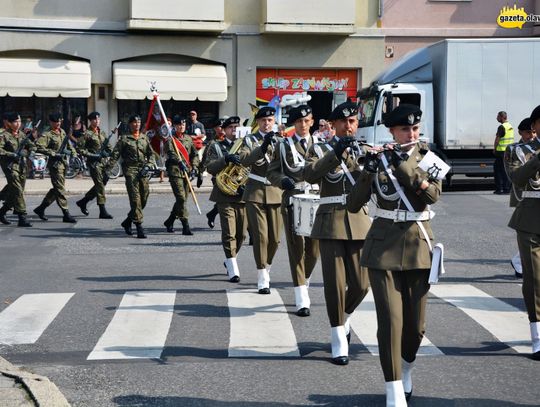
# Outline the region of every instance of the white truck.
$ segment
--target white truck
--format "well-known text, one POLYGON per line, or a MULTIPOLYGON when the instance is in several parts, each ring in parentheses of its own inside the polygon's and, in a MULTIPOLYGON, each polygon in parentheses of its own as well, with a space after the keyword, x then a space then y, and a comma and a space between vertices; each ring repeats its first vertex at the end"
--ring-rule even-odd
POLYGON ((449 183, 453 174, 464 174, 468 176, 493 176, 493 146, 498 123, 496 119, 498 111, 506 111, 510 122, 515 130, 515 141, 519 140, 517 127, 521 120, 529 116, 534 107, 540 104, 540 38, 502 39, 467 39, 445 40, 409 53, 381 73, 369 86, 358 92, 360 107, 360 123, 357 137, 368 144, 379 145, 391 141, 392 137, 384 124, 385 114, 401 103, 411 103, 419 106, 423 112, 421 124, 421 137, 427 139, 432 149, 453 168, 446 178, 449 183))

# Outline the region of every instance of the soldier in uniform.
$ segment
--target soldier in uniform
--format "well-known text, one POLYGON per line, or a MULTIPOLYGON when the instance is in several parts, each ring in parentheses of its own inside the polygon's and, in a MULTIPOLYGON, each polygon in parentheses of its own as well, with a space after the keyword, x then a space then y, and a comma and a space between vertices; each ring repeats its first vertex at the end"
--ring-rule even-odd
POLYGON ((33 226, 26 220, 26 205, 24 197, 24 191, 26 179, 26 159, 34 147, 31 137, 29 138, 20 130, 21 126, 21 117, 16 113, 10 113, 6 115, 7 125, 6 129, 0 137, 0 164, 6 177, 7 185, 4 204, 0 209, 0 222, 7 225, 11 223, 5 216, 8 210, 14 209, 14 213, 18 215, 18 227, 29 227, 33 226))
MULTIPOLYGON (((523 270, 523 280, 522 291, 529 319, 532 344, 532 352, 531 359, 540 361, 540 216, 540 158, 540 141, 534 137, 530 142, 517 146, 513 151, 510 163, 507 167, 508 173, 514 185, 522 190, 522 200, 517 206, 508 225, 517 232, 517 239, 523 270)), ((540 135, 540 104, 532 112, 530 117, 531 129, 540 135)))
POLYGON ((411 373, 418 349, 425 332, 425 309, 429 286, 428 282, 431 263, 432 232, 429 221, 431 217, 429 206, 437 201, 441 193, 441 181, 434 179, 426 172, 419 168, 418 164, 429 150, 427 144, 419 143, 421 111, 416 105, 402 104, 386 116, 385 123, 397 144, 390 145, 384 153, 369 151, 366 157, 364 168, 348 199, 348 209, 353 212, 359 210, 375 195, 377 206, 372 227, 368 232, 360 263, 368 269, 370 283, 373 293, 377 313, 378 329, 377 335, 380 359, 386 384, 387 406, 406 406, 406 400, 412 395, 412 382, 411 373), (397 146, 411 143, 400 150, 397 146))
POLYGON ((167 169, 168 176, 175 199, 175 203, 173 207, 170 215, 164 223, 168 233, 174 233, 173 225, 176 218, 180 219, 183 228, 182 235, 193 235, 188 220, 188 212, 186 204, 187 199, 190 192, 188 184, 191 180, 185 176, 189 173, 197 170, 199 163, 199 157, 192 140, 189 136, 185 135, 186 123, 186 119, 178 115, 173 117, 172 122, 174 129, 173 135, 168 140, 165 145, 165 152, 167 159, 165 164, 167 169), (176 146, 172 143, 176 143, 176 146))
MULTIPOLYGON (((239 188, 236 196, 231 196, 226 194, 219 189, 218 185, 214 182, 213 189, 210 196, 210 200, 217 203, 222 229, 222 241, 226 259, 224 264, 227 270, 229 281, 236 283, 240 281, 240 275, 237 260, 237 255, 242 245, 246 235, 247 225, 245 203, 242 198, 243 188, 239 188)), ((238 154, 231 154, 229 152, 235 143, 235 130, 241 119, 237 116, 231 116, 224 121, 223 126, 225 133, 225 138, 221 141, 214 142, 208 152, 207 161, 207 171, 215 177, 223 170, 230 165, 240 165, 240 158, 238 154)))
POLYGON ((315 141, 314 137, 310 135, 309 131, 313 123, 312 109, 307 105, 301 105, 290 110, 288 120, 288 125, 295 125, 295 136, 281 140, 274 152, 274 156, 268 168, 267 177, 271 183, 283 189, 281 212, 284 224, 290 268, 294 287, 296 308, 296 314, 303 317, 310 315, 310 300, 308 292, 308 283, 319 256, 319 245, 318 240, 296 234, 294 228, 294 217, 291 199, 293 195, 305 193, 310 185, 304 181, 304 170, 306 154, 315 141))
MULTIPOLYGON (((518 127, 518 132, 521 137, 519 142, 511 144, 506 148, 504 156, 504 162, 506 174, 509 176, 509 169, 511 165, 515 148, 519 146, 521 148, 521 144, 529 143, 536 135, 535 131, 531 129, 531 125, 530 118, 525 118, 520 123, 518 127)), ((522 199, 521 193, 523 191, 514 184, 512 184, 510 194, 509 207, 515 208, 522 199)), ((522 270, 520 254, 519 251, 512 257, 510 262, 517 278, 522 278, 522 270)))
POLYGON ((52 187, 47 193, 42 202, 34 211, 42 220, 47 221, 48 219, 45 215, 45 210, 52 202, 56 201, 63 213, 63 222, 70 223, 77 223, 76 219, 71 216, 69 212, 67 200, 65 194, 65 173, 67 166, 68 157, 76 153, 75 149, 71 144, 68 137, 65 132, 61 127, 62 117, 60 113, 53 113, 49 115, 50 126, 50 130, 44 133, 36 142, 36 151, 49 157, 47 165, 52 185, 52 187))
POLYGON ((122 168, 131 209, 126 218, 121 224, 124 230, 127 235, 132 235, 132 223, 136 225, 137 238, 147 238, 142 225, 143 219, 143 209, 145 208, 149 194, 149 185, 148 172, 155 168, 155 160, 154 153, 149 140, 145 133, 140 132, 141 124, 141 119, 139 115, 131 115, 128 121, 129 134, 122 136, 116 144, 111 155, 109 166, 111 167, 116 163, 118 159, 122 158, 122 168))
POLYGON ((85 195, 83 198, 75 203, 86 217, 89 213, 86 205, 96 197, 99 210, 99 219, 111 219, 114 217, 108 213, 105 207, 106 198, 105 195, 105 186, 108 182, 109 178, 106 172, 106 160, 110 155, 112 150, 109 143, 103 145, 107 139, 107 135, 100 128, 100 112, 91 112, 88 116, 89 126, 82 137, 79 138, 77 148, 81 155, 87 158, 88 165, 94 185, 85 195))
MULTIPOLYGON (((8 124, 7 123, 7 112, 4 112, 2 116, 2 120, 3 124, 1 129, 0 127, 0 138, 2 137, 4 132, 7 131, 8 124)), ((5 200, 7 195, 8 185, 6 184, 0 191, 0 201, 4 201, 5 200)))
POLYGON ((282 192, 280 188, 271 185, 266 176, 268 165, 273 154, 275 142, 279 139, 272 130, 275 122, 275 115, 276 111, 273 107, 265 106, 258 110, 255 116, 259 129, 257 133, 246 136, 239 154, 243 166, 250 167, 249 179, 245 187, 243 199, 246 203, 246 211, 248 219, 248 227, 253 240, 253 249, 258 275, 258 293, 263 294, 270 294, 270 271, 273 259, 279 245, 282 222, 280 211, 281 198, 282 192))
POLYGON ((365 206, 355 213, 349 212, 346 207, 345 197, 351 189, 360 171, 358 161, 362 154, 353 137, 358 127, 357 107, 354 103, 346 102, 339 105, 332 111, 330 118, 336 131, 336 136, 327 143, 316 144, 309 149, 304 170, 305 180, 310 183, 320 183, 320 205, 317 211, 311 235, 311 239, 319 239, 326 306, 331 329, 332 362, 338 365, 348 365, 348 346, 350 339, 350 317, 367 293, 369 289, 367 270, 360 266, 360 258, 366 235, 371 223, 365 206))

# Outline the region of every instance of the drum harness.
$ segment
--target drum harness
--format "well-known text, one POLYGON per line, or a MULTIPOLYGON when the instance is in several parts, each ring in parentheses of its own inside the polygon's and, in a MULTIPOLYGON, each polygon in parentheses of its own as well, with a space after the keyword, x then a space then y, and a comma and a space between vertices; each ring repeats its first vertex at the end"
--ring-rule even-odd
MULTIPOLYGON (((251 151, 253 148, 253 143, 257 147, 261 146, 262 142, 258 141, 255 135, 249 135, 245 137, 245 143, 251 151)), ((270 186, 271 184, 266 177, 259 176, 250 172, 247 178, 249 178, 262 183, 265 185, 270 186)), ((254 165, 259 166, 270 163, 270 158, 266 152, 264 157, 256 161, 254 165)), ((272 140, 271 144, 274 148, 274 140, 272 140)), ((259 131, 259 135, 260 133, 264 138, 264 134, 259 131)))
MULTIPOLYGON (((529 184, 533 191, 523 190, 521 194, 521 198, 519 197, 514 184, 512 184, 512 187, 517 200, 520 202, 525 198, 536 198, 536 199, 540 198, 540 180, 533 180, 531 177, 529 180, 529 184)), ((530 152, 534 154, 535 150, 531 146, 527 144, 523 144, 515 147, 516 154, 522 165, 526 163, 527 160, 523 151, 522 148, 523 147, 527 148, 530 152)))

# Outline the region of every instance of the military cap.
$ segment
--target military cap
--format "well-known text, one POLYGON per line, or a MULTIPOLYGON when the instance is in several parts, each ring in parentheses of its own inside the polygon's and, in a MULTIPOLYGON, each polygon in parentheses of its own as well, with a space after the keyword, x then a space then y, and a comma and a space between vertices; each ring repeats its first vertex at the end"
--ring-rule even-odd
POLYGON ((131 115, 128 120, 128 123, 131 123, 137 120, 141 120, 141 117, 137 114, 133 114, 135 115, 131 115))
POLYGON ((51 122, 57 122, 61 120, 62 120, 62 114, 60 113, 50 113, 48 117, 51 122))
POLYGON ((312 110, 310 106, 309 106, 305 104, 297 107, 292 108, 289 112, 289 114, 287 124, 290 125, 294 124, 295 121, 299 119, 304 118, 311 114, 312 114, 312 110))
POLYGON ((263 106, 265 107, 261 107, 257 112, 255 116, 255 120, 256 119, 267 117, 274 116, 276 112, 276 109, 270 106, 263 106))
POLYGON ((530 116, 531 124, 532 125, 536 120, 540 119, 540 105, 538 105, 532 112, 530 116))
POLYGON ((99 117, 100 117, 100 113, 96 111, 94 111, 89 114, 88 115, 88 119, 90 120, 94 120, 99 117))
POLYGON ((222 127, 223 124, 226 119, 226 117, 224 118, 217 118, 215 122, 214 122, 212 126, 213 128, 218 127, 222 127))
POLYGON ((358 107, 355 103, 347 101, 337 106, 332 112, 329 117, 329 120, 333 121, 334 120, 338 120, 347 118, 355 116, 358 114, 358 107))
POLYGON ((418 106, 410 104, 401 104, 389 113, 388 113, 384 121, 385 126, 389 128, 396 126, 411 126, 416 124, 420 122, 422 114, 422 112, 418 106))
POLYGON ((520 123, 518 127, 518 130, 523 131, 530 131, 532 123, 530 118, 524 118, 520 123))
POLYGON ((240 118, 237 116, 231 116, 224 120, 223 125, 222 123, 222 128, 225 128, 231 125, 240 123, 240 118))
POLYGON ((7 120, 9 122, 13 122, 19 119, 20 119, 20 115, 17 113, 13 112, 9 112, 5 114, 5 120, 7 120))
POLYGON ((186 118, 180 115, 174 115, 172 119, 172 124, 175 125, 182 124, 186 123, 186 118))

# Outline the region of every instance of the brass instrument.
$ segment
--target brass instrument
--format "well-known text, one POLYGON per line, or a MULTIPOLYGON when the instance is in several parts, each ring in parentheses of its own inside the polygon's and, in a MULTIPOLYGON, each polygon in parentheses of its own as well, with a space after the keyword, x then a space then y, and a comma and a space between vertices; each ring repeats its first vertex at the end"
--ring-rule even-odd
MULTIPOLYGON (((218 173, 216 177, 216 183, 219 189, 225 194, 231 196, 237 195, 238 189, 247 183, 250 170, 242 165, 236 165, 229 162, 228 166, 218 173)), ((239 138, 233 145, 228 154, 236 154, 242 145, 243 139, 239 138)))

